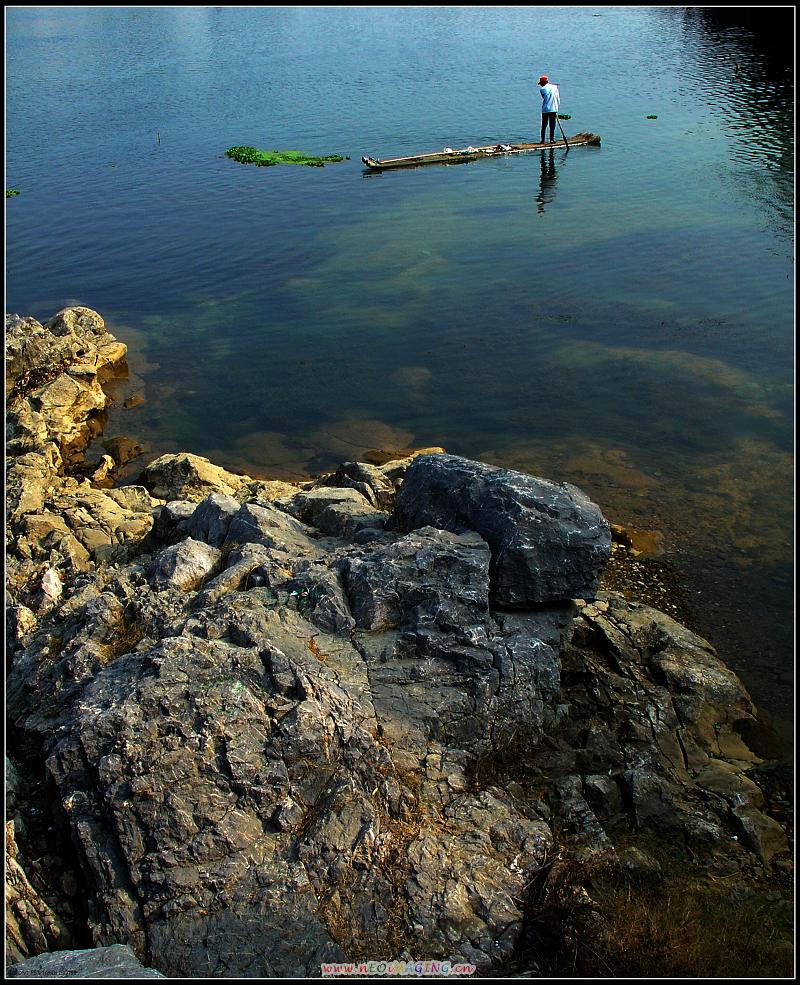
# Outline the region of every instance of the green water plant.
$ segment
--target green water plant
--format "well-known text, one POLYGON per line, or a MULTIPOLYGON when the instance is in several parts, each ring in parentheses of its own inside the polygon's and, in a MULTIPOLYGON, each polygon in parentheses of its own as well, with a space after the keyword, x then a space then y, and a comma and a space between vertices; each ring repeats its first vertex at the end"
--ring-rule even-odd
POLYGON ((17 196, 20 194, 20 190, 16 188, 12 188, 10 189, 6 189, 5 196, 6 194, 6 198, 17 196))
POLYGON ((649 115, 645 118, 650 119, 652 119, 653 120, 658 118, 657 115, 649 115))
POLYGON ((558 118, 561 119, 565 120, 569 120, 572 118, 570 114, 558 114, 558 118))
POLYGON ((269 150, 263 151, 253 147, 245 146, 237 146, 227 149, 225 155, 241 163, 254 165, 260 167, 269 167, 281 164, 290 164, 323 167, 327 163, 334 163, 349 159, 339 155, 318 156, 310 155, 295 150, 283 151, 269 150))

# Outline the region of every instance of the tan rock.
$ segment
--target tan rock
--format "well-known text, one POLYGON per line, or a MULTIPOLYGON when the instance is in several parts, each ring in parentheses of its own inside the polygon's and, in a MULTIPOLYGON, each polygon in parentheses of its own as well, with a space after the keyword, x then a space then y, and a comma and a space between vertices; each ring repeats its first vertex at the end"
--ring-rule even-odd
POLYGON ((123 362, 127 354, 127 346, 123 343, 110 337, 105 341, 101 342, 98 346, 98 351, 100 355, 100 361, 106 365, 119 363, 123 362))
POLYGON ((296 484, 280 480, 253 480, 244 484, 237 492, 235 497, 240 503, 251 502, 270 502, 295 495, 300 487, 296 484))
POLYGON ((396 448, 392 449, 375 449, 367 451, 363 458, 365 462, 376 465, 385 472, 395 467, 409 463, 418 456, 428 454, 446 454, 445 449, 438 446, 432 446, 423 448, 409 449, 404 451, 396 448))
POLYGON ((68 529, 66 524, 60 515, 48 512, 28 514, 22 518, 19 529, 23 536, 29 540, 39 544, 54 532, 67 533, 68 529))
POLYGON ((56 554, 61 556, 67 564, 68 568, 75 572, 88 571, 91 567, 90 554, 81 542, 71 533, 66 533, 54 539, 52 547, 56 554))
POLYGON ((788 850, 788 839, 786 833, 777 821, 760 811, 746 807, 732 809, 732 813, 736 821, 740 836, 747 846, 756 852, 764 863, 770 862, 773 857, 788 850))
POLYGON ((83 527, 78 527, 73 531, 76 537, 90 553, 94 553, 100 546, 111 544, 111 535, 106 531, 94 526, 85 526, 83 527))
POLYGON ((38 953, 71 946, 72 942, 68 929, 56 913, 41 898, 31 884, 19 861, 15 833, 14 820, 6 822, 6 963, 18 962, 38 953))
POLYGON ((47 441, 48 437, 47 425, 42 415, 32 407, 28 400, 17 402, 9 413, 10 433, 6 451, 11 454, 18 454, 34 450, 47 441))
POLYGON ((750 779, 739 772, 733 765, 721 760, 710 760, 699 771, 696 777, 697 784, 706 789, 727 799, 746 804, 758 809, 764 806, 764 798, 760 787, 750 779))
POLYGON ((104 454, 101 458, 99 465, 92 475, 92 482, 98 485, 102 485, 107 483, 110 485, 113 481, 113 474, 116 468, 116 464, 113 458, 109 455, 104 454))
POLYGON ((126 510, 139 513, 152 511, 163 504, 163 500, 153 497, 145 487, 140 485, 128 485, 103 491, 105 495, 126 510))
POLYGON ((122 544, 130 544, 143 539, 152 528, 153 524, 153 518, 151 514, 139 514, 126 520, 117 527, 114 532, 114 539, 122 544))
POLYGON ((147 465, 141 476, 141 482, 155 497, 168 501, 181 499, 198 502, 211 493, 217 492, 232 496, 246 483, 252 481, 251 477, 235 474, 215 465, 206 458, 188 453, 166 454, 147 465))
POLYGON ((104 409, 109 400, 95 379, 88 383, 62 372, 56 379, 33 392, 30 397, 33 405, 41 415, 49 436, 57 442, 63 455, 72 456, 86 447, 91 439, 93 430, 89 422, 90 416, 104 409))
POLYGON ((32 453, 13 460, 6 474, 6 487, 7 519, 10 527, 27 514, 35 514, 43 512, 48 491, 56 477, 54 471, 48 468, 44 456, 32 453))

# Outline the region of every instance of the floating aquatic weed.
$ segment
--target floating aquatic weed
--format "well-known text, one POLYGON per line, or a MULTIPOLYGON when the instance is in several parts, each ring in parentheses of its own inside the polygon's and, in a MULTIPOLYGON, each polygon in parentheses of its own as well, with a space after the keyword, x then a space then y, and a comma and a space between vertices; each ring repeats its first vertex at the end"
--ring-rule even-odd
POLYGON ((20 190, 16 188, 12 188, 10 189, 6 189, 5 196, 6 194, 6 198, 17 196, 20 194, 20 190))
POLYGON ((659 118, 656 116, 658 115, 649 115, 645 118, 652 120, 659 118))
POLYGON ((269 167, 281 164, 292 164, 316 167, 323 167, 327 163, 334 163, 350 159, 339 155, 313 156, 296 150, 282 151, 271 150, 263 151, 253 147, 245 146, 236 146, 226 150, 225 155, 241 163, 254 165, 260 167, 269 167))
POLYGON ((568 120, 572 118, 570 114, 558 114, 558 119, 568 120))

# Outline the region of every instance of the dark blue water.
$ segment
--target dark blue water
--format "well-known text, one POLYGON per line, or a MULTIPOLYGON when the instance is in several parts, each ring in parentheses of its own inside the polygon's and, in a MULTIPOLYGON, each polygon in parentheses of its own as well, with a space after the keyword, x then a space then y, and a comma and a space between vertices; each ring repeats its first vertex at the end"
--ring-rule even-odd
MULTIPOLYGON (((145 395, 144 405, 112 415, 107 434, 128 433, 147 441, 148 455, 186 449, 255 475, 307 475, 369 450, 432 446, 578 483, 618 522, 661 529, 695 608, 695 622, 782 723, 791 717, 793 484, 793 153, 791 65, 745 28, 719 25, 699 8, 33 8, 7 8, 7 186, 21 189, 6 205, 7 310, 45 319, 67 303, 88 304, 130 348, 131 390, 145 395), (366 176, 359 159, 538 137, 540 101, 535 81, 543 71, 560 84, 566 131, 597 131, 603 146, 366 176), (248 168, 223 157, 236 144, 351 157, 327 168, 248 168)), ((792 32, 791 9, 783 9, 770 33, 792 32)))

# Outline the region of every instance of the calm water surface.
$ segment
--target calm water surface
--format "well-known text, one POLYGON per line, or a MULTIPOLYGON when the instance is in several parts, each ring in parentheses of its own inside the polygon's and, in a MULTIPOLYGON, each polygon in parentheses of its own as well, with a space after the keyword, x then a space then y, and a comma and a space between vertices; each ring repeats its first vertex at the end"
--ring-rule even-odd
POLYGON ((95 307, 130 348, 128 392, 142 393, 145 404, 112 413, 106 436, 130 434, 147 441, 147 456, 186 449, 251 474, 288 477, 310 474, 367 451, 429 445, 582 485, 614 521, 661 530, 690 600, 695 628, 707 635, 787 731, 793 702, 793 155, 792 74, 745 29, 719 28, 698 8, 32 8, 7 9, 7 185, 22 192, 7 202, 7 310, 45 319, 69 302, 95 307), (602 134, 602 146, 365 177, 359 159, 538 137, 540 101, 534 80, 544 71, 560 84, 568 134, 587 129, 602 134), (321 169, 243 167, 223 155, 234 144, 349 155, 349 161, 321 169))

